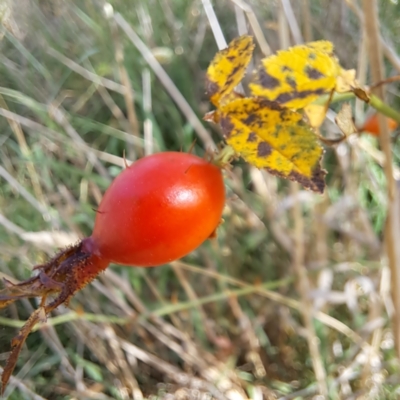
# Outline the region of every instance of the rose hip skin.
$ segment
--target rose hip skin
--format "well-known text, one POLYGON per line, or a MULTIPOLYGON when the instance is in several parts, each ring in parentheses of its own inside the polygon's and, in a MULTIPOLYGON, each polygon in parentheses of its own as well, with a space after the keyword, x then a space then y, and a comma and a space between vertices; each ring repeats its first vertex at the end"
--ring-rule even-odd
POLYGON ((106 192, 97 211, 94 229, 91 237, 84 240, 83 248, 103 258, 119 264, 139 266, 154 266, 163 264, 182 257, 189 253, 212 235, 220 222, 225 200, 225 193, 222 174, 219 168, 205 160, 191 154, 172 152, 156 154, 140 159, 118 175, 106 192))

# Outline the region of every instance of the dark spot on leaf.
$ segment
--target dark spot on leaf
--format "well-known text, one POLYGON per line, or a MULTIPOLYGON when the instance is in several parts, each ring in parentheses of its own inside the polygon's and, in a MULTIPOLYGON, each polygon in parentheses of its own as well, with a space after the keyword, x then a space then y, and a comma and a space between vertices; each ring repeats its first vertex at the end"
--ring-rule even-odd
POLYGON ((259 143, 257 150, 257 155, 260 157, 265 157, 269 156, 272 152, 272 149, 270 145, 266 142, 263 141, 259 143))
POLYGON ((251 132, 248 137, 247 140, 247 142, 253 142, 257 141, 257 134, 253 132, 251 132))
POLYGON ((250 114, 243 122, 245 123, 243 124, 250 125, 256 121, 259 117, 255 114, 250 114))
POLYGON ((308 79, 317 80, 325 77, 325 75, 323 74, 318 70, 314 68, 307 66, 305 69, 305 74, 310 78, 308 79))
POLYGON ((281 69, 282 72, 293 72, 293 71, 290 67, 286 66, 283 66, 281 69))
POLYGON ((225 138, 229 138, 234 128, 234 124, 233 124, 228 116, 225 116, 221 118, 221 120, 220 124, 223 131, 223 134, 225 138))
POLYGON ((291 92, 281 93, 275 100, 277 103, 284 104, 294 99, 302 99, 307 97, 311 95, 321 95, 326 91, 323 89, 318 89, 314 90, 296 91, 291 92))
POLYGON ((218 92, 219 92, 220 88, 218 84, 216 82, 212 81, 207 77, 206 78, 205 86, 206 88, 206 94, 210 97, 218 92))
POLYGON ((253 47, 253 41, 249 41, 246 45, 244 49, 243 48, 243 52, 247 52, 247 50, 251 47, 253 47))
POLYGON ((311 179, 297 172, 293 171, 290 174, 288 178, 299 183, 306 188, 316 192, 323 193, 325 186, 325 179, 326 171, 318 164, 314 170, 311 179))
POLYGON ((287 77, 286 80, 286 84, 287 82, 289 86, 290 85, 293 89, 296 89, 297 85, 294 79, 290 77, 287 77))
POLYGON ((291 111, 287 109, 283 109, 280 113, 280 117, 283 122, 286 122, 291 120, 292 118, 292 113, 291 111))
POLYGON ((228 87, 232 85, 233 83, 233 78, 231 75, 227 80, 225 84, 226 87, 228 87))
POLYGON ((285 104, 286 103, 291 100, 298 97, 294 95, 298 92, 286 92, 288 93, 283 93, 281 94, 275 99, 277 103, 285 104))
POLYGON ((274 169, 267 167, 263 168, 268 171, 271 174, 278 177, 287 179, 287 176, 286 176, 282 173, 274 169))
POLYGON ((282 108, 277 101, 261 100, 259 103, 261 107, 269 108, 270 109, 276 111, 281 111, 282 109, 282 108))
POLYGON ((230 75, 234 75, 235 74, 242 69, 246 68, 245 67, 245 65, 244 64, 240 64, 235 67, 230 75))
POLYGON ((280 86, 280 84, 279 80, 270 75, 262 68, 260 68, 258 72, 258 78, 260 83, 262 87, 269 89, 275 89, 275 88, 280 86))
POLYGON ((309 90, 298 92, 299 95, 297 96, 300 98, 305 98, 309 96, 314 94, 317 95, 321 95, 325 93, 325 89, 321 88, 319 89, 313 90, 309 90))

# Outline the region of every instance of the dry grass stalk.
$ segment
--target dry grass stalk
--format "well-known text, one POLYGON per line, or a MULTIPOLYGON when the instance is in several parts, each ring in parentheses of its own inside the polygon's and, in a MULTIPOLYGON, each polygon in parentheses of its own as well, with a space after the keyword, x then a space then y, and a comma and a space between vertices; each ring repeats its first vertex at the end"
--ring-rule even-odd
MULTIPOLYGON (((395 180, 393 178, 392 155, 392 148, 390 134, 388 127, 387 120, 382 114, 378 114, 378 118, 380 133, 379 139, 385 158, 384 169, 387 182, 387 188, 388 204, 385 236, 386 248, 389 265, 391 271, 392 291, 392 295, 394 306, 394 313, 392 320, 398 357, 400 358, 400 254, 400 249, 397 243, 400 233, 400 210, 399 195, 395 180)), ((368 46, 371 69, 372 82, 379 82, 384 79, 383 57, 379 31, 378 6, 376 0, 363 0, 363 8, 365 20, 364 30, 368 36, 368 46)), ((385 99, 384 87, 380 86, 375 89, 375 94, 383 100, 385 99)))
POLYGON ((266 39, 257 17, 249 4, 242 0, 231 0, 235 5, 243 10, 246 14, 251 27, 255 37, 263 55, 266 56, 270 55, 272 52, 270 47, 266 39))

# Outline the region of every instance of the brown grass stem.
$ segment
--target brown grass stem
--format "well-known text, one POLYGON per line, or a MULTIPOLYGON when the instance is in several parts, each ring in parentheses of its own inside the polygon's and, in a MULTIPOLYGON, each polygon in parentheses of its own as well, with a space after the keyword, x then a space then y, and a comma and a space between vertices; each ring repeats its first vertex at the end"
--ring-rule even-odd
MULTIPOLYGON (((388 261, 391 273, 392 289, 392 297, 394 305, 394 314, 392 319, 397 355, 400 358, 400 253, 400 248, 397 243, 400 233, 400 210, 399 195, 395 180, 393 178, 392 155, 391 139, 386 117, 382 115, 378 115, 378 119, 380 132, 379 140, 385 157, 384 169, 387 183, 387 192, 388 200, 385 239, 388 261)), ((363 8, 365 20, 364 30, 368 35, 368 46, 371 70, 371 74, 373 82, 379 82, 385 79, 384 73, 382 48, 380 40, 378 13, 378 5, 376 0, 363 0, 363 8)), ((374 89, 374 92, 383 102, 385 97, 384 86, 379 86, 374 89)))

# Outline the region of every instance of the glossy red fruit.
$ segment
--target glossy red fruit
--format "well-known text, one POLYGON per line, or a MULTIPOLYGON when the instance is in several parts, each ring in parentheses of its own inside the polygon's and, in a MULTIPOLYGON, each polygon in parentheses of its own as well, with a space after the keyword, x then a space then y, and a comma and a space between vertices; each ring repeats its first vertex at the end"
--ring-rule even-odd
POLYGON ((136 162, 122 172, 113 182, 106 192, 97 211, 94 229, 91 237, 84 240, 83 249, 115 263, 136 266, 153 266, 160 265, 185 256, 213 234, 220 222, 225 200, 225 192, 221 170, 211 163, 192 154, 173 152, 164 152, 145 157, 136 162))

